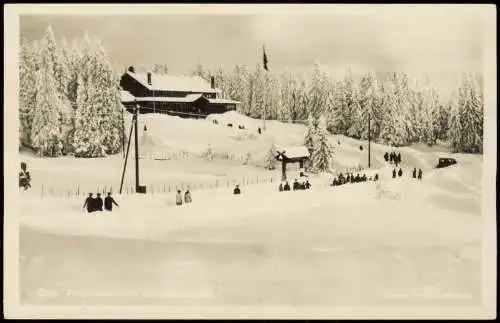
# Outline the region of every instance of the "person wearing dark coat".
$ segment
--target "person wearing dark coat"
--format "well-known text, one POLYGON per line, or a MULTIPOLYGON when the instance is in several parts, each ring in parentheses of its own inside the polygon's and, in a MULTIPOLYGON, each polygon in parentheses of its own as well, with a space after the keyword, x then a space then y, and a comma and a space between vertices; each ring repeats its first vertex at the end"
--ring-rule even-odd
POLYGON ((332 185, 330 186, 337 186, 338 184, 337 180, 335 177, 332 182, 332 185))
POLYGON ((241 192, 241 191, 238 184, 237 186, 236 184, 236 186, 233 191, 234 196, 235 195, 239 195, 241 192))
POLYGON ((362 179, 363 182, 366 182, 367 181, 367 177, 366 174, 363 174, 362 179))
POLYGON ((21 171, 19 174, 19 187, 23 187, 25 191, 26 190, 29 188, 31 188, 31 184, 30 183, 31 179, 29 171, 27 171, 27 166, 25 162, 22 162, 21 165, 21 171))
POLYGON ((375 174, 374 179, 374 181, 377 181, 378 179, 378 174, 375 174))
POLYGON ((423 170, 419 169, 418 174, 418 179, 421 180, 422 178, 422 171, 423 170))
POLYGON ((187 190, 184 195, 184 202, 187 203, 191 203, 192 201, 191 195, 189 190, 187 190))
POLYGON ((261 134, 262 132, 260 127, 258 127, 258 133, 261 134))
POLYGON ((89 214, 90 213, 95 211, 95 203, 92 192, 91 194, 90 192, 89 195, 85 200, 85 202, 83 208, 86 208, 89 214))
POLYGON ((308 181, 309 180, 306 180, 305 185, 305 189, 310 189, 311 185, 308 181))
POLYGON ((106 198, 104 200, 104 206, 105 210, 110 211, 112 211, 113 205, 113 204, 119 207, 119 206, 115 200, 111 197, 111 192, 108 192, 108 194, 106 198))
POLYGON ((178 206, 182 205, 183 201, 181 192, 182 191, 178 190, 176 196, 176 205, 178 206))
POLYGON ((363 149, 363 146, 361 144, 359 147, 360 151, 364 150, 363 149))
POLYGON ((305 183, 300 183, 299 185, 299 189, 304 190, 306 189, 306 187, 305 183))
POLYGON ((279 192, 282 192, 283 190, 283 185, 284 184, 280 183, 278 188, 279 192))
POLYGON ((357 174, 355 178, 355 182, 358 183, 361 181, 361 178, 359 174, 357 174))
POLYGON ((396 169, 393 169, 392 176, 394 178, 396 178, 396 169))
POLYGON ((390 163, 392 163, 394 159, 394 154, 392 151, 390 154, 389 161, 390 159, 390 163))
POLYGON ((387 152, 384 154, 384 158, 387 163, 389 160, 389 155, 387 152))
POLYGON ((301 187, 300 186, 298 182, 296 178, 293 184, 293 190, 297 190, 301 187))
POLYGON ((401 168, 400 168, 398 172, 398 176, 401 177, 403 174, 403 172, 401 168))
POLYGON ((103 199, 101 198, 101 194, 99 193, 97 193, 97 196, 95 200, 95 205, 96 211, 103 211, 103 199))
POLYGON ((398 153, 397 158, 399 164, 401 164, 402 160, 401 159, 401 155, 402 154, 398 153))
POLYGON ((290 186, 288 182, 286 182, 283 188, 284 191, 290 191, 290 186))
POLYGON ((412 172, 412 178, 416 178, 417 172, 415 167, 412 172))

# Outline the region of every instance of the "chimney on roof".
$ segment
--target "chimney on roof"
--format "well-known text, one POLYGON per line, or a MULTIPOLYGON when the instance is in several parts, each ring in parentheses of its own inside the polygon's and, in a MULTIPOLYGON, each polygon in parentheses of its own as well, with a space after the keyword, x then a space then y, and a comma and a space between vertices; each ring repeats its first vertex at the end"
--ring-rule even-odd
POLYGON ((214 89, 215 89, 215 79, 213 75, 211 77, 211 88, 214 89))
POLYGON ((147 72, 147 81, 149 85, 152 85, 152 79, 151 79, 152 77, 151 72, 147 72))

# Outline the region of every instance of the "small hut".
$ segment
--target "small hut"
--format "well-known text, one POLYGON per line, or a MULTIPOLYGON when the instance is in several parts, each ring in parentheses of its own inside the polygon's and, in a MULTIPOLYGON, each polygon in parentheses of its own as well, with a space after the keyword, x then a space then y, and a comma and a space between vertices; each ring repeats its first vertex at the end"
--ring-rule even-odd
POLYGON ((310 157, 308 149, 304 146, 298 146, 294 147, 290 147, 279 149, 277 149, 277 154, 276 159, 282 163, 282 181, 287 181, 286 172, 286 165, 292 163, 299 163, 300 175, 303 176, 304 174, 304 169, 305 163, 310 157))

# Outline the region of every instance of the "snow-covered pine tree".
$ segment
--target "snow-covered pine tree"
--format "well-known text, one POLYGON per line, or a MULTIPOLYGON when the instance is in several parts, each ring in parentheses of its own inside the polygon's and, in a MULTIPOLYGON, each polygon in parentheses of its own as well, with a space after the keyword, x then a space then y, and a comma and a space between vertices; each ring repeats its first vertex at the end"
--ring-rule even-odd
POLYGON ((32 145, 40 156, 49 157, 57 157, 62 155, 63 143, 60 114, 64 104, 62 99, 57 91, 57 84, 50 68, 44 66, 37 72, 36 87, 37 88, 35 109, 33 109, 33 116, 31 132, 31 141, 32 145))
POLYGON ((398 102, 396 91, 396 86, 392 80, 389 80, 384 88, 384 97, 382 111, 384 111, 385 116, 383 120, 379 140, 383 143, 388 145, 398 147, 406 145, 406 138, 408 137, 407 130, 404 118, 401 117, 402 113, 401 108, 398 102))
POLYGON ((315 132, 314 138, 314 145, 311 157, 312 165, 312 172, 326 172, 330 170, 331 161, 333 156, 333 148, 329 142, 328 137, 328 132, 326 124, 326 120, 324 116, 320 117, 318 126, 315 132))
POLYGON ((264 161, 264 167, 269 170, 273 170, 275 169, 276 159, 276 153, 277 155, 276 148, 273 140, 270 144, 270 146, 265 156, 264 161))
POLYGON ((459 95, 457 91, 453 91, 449 103, 449 117, 448 132, 447 136, 450 146, 451 151, 455 153, 462 151, 462 142, 461 138, 462 134, 462 126, 460 108, 461 104, 459 102, 459 95))
POLYGON ((20 74, 19 101, 19 116, 20 120, 19 135, 20 144, 31 145, 31 128, 36 101, 36 94, 37 90, 36 83, 36 74, 37 70, 35 54, 33 46, 28 41, 24 39, 20 49, 20 57, 19 70, 20 74))
MULTIPOLYGON (((304 145, 307 149, 309 153, 310 157, 312 156, 314 150, 315 144, 315 138, 317 127, 314 118, 312 114, 310 114, 308 118, 307 126, 306 131, 304 138, 304 145)), ((307 165, 306 165, 308 169, 313 169, 313 162, 312 158, 308 158, 307 165)))
POLYGON ((458 99, 461 127, 462 131, 460 136, 460 140, 458 144, 460 148, 459 152, 470 153, 482 153, 483 139, 483 99, 481 91, 477 82, 472 74, 468 73, 463 76, 462 83, 459 92, 459 101, 458 99))
POLYGON ((103 47, 99 42, 95 42, 93 54, 95 57, 95 66, 93 70, 94 97, 95 106, 93 107, 95 112, 100 116, 99 125, 99 130, 101 134, 104 146, 107 154, 113 154, 117 153, 121 150, 122 138, 121 105, 119 87, 119 81, 116 76, 103 47))
POLYGON ((326 76, 322 69, 320 64, 318 60, 316 60, 314 66, 311 84, 309 92, 309 102, 308 109, 310 115, 311 113, 316 120, 325 112, 326 99, 327 95, 327 91, 326 84, 327 86, 326 76))
POLYGON ((266 102, 265 101, 265 78, 262 66, 258 64, 252 76, 251 91, 250 112, 250 116, 254 118, 260 118, 263 116, 266 102))
POLYGON ((368 121, 370 118, 370 135, 373 139, 378 138, 380 131, 380 126, 382 121, 383 115, 381 112, 382 98, 381 88, 374 73, 372 72, 365 75, 360 82, 359 90, 360 100, 359 98, 360 108, 358 111, 355 123, 356 133, 361 139, 368 140, 368 121))
POLYGON ((302 120, 302 121, 308 118, 308 114, 309 96, 307 89, 307 85, 304 79, 302 79, 299 83, 296 93, 296 114, 295 112, 296 117, 295 120, 302 120))

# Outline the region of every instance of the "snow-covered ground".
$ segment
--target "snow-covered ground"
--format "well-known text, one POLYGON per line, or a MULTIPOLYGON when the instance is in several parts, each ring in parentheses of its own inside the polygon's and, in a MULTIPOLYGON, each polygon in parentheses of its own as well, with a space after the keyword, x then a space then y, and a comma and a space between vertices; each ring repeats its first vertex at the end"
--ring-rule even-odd
MULTIPOLYGON (((21 294, 24 301, 33 303, 112 304, 229 305, 476 305, 480 303, 481 283, 481 156, 455 155, 459 165, 437 170, 432 168, 442 152, 413 147, 393 149, 374 143, 371 173, 378 172, 381 181, 328 187, 329 175, 309 177, 313 187, 306 191, 278 192, 279 167, 273 171, 229 160, 202 161, 196 157, 189 160, 165 161, 141 160, 142 182, 194 183, 211 180, 227 181, 218 188, 192 190, 193 204, 174 206, 174 194, 160 190, 148 195, 114 195, 121 207, 113 211, 90 215, 84 212, 82 196, 41 197, 38 190, 23 192, 20 218, 21 294), (391 178, 392 169, 383 160, 383 153, 394 149, 402 153, 404 176, 396 179, 391 178), (232 178, 242 185, 241 177, 253 177, 255 185, 243 185, 240 197, 232 195, 232 178), (410 177, 412 167, 423 168, 425 177, 420 182, 410 177), (263 178, 275 178, 272 183, 263 178)), ((189 120, 165 116, 164 128, 145 117, 150 137, 175 151, 199 153, 209 142, 215 151, 265 151, 269 148, 262 143, 271 138, 279 145, 293 146, 302 143, 304 126, 267 122, 265 135, 256 135, 260 121, 228 114, 220 117, 218 126, 207 120, 189 120), (242 140, 233 136, 243 121, 247 132, 254 132, 256 137, 242 140)), ((77 183, 83 188, 120 182, 122 158, 118 156, 102 159, 82 160, 69 158, 53 160, 24 156, 28 161, 35 187, 43 185, 63 188, 77 183)), ((339 136, 331 138, 336 150, 336 171, 366 163, 367 146, 365 142, 339 136)), ((131 184, 134 173, 130 170, 127 176, 131 184)))

